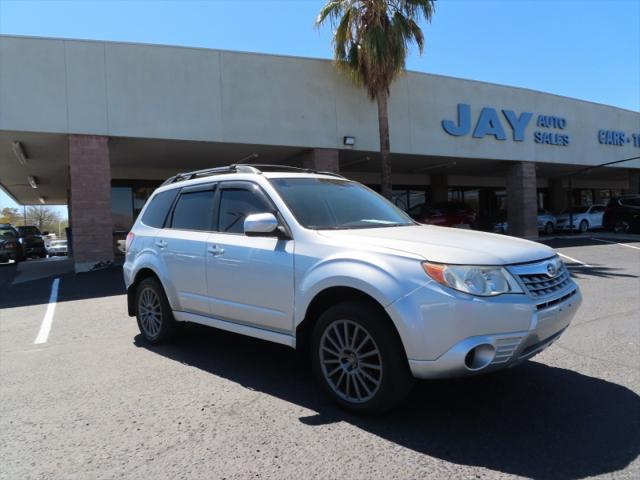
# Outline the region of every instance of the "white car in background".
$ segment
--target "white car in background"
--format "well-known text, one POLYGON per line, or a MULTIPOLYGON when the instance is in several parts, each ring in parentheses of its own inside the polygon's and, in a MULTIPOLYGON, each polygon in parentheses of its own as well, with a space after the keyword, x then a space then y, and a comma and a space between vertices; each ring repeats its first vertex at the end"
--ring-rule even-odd
POLYGON ((68 249, 67 240, 51 240, 47 248, 47 252, 49 256, 66 256, 68 253, 68 249))
POLYGON ((578 230, 583 233, 589 230, 603 227, 603 217, 606 205, 600 204, 588 206, 575 206, 570 210, 566 210, 557 216, 556 229, 565 231, 570 230, 578 230), (573 223, 570 227, 571 215, 573 216, 573 223))
MULTIPOLYGON (((546 234, 552 234, 556 227, 556 217, 550 212, 544 209, 538 209, 537 221, 537 225, 538 231, 543 232, 546 234)), ((508 229, 508 220, 504 220, 493 225, 493 231, 496 233, 507 233, 508 229)))

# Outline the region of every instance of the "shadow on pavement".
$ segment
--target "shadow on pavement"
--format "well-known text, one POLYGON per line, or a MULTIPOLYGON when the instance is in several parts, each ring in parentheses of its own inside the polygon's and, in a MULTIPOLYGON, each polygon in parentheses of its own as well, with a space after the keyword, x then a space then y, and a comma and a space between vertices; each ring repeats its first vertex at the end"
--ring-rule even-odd
POLYGON ((626 387, 571 371, 530 361, 519 367, 495 374, 456 380, 419 382, 407 402, 400 408, 381 417, 369 418, 354 416, 343 412, 322 395, 311 377, 310 369, 296 361, 296 354, 285 347, 218 330, 189 324, 173 344, 150 346, 139 334, 134 340, 135 345, 171 359, 238 383, 244 386, 314 410, 317 414, 298 419, 307 425, 319 425, 337 422, 347 422, 382 438, 420 453, 461 465, 481 466, 495 471, 539 479, 580 478, 614 472, 624 468, 638 456, 640 449, 640 397, 626 387))
MULTIPOLYGON (((59 275, 60 282, 58 302, 104 297, 124 294, 125 290, 122 272, 122 268, 116 266, 100 270, 78 274, 70 273, 59 275)), ((54 276, 11 285, 11 276, 16 274, 15 267, 11 266, 3 266, 7 270, 0 271, 0 308, 8 308, 42 304, 48 303, 54 276)))
POLYGON ((564 260, 567 267, 572 277, 577 278, 591 277, 610 278, 624 277, 633 278, 638 278, 638 275, 623 273, 624 269, 608 267, 599 265, 592 265, 586 266, 573 263, 567 260, 564 260))

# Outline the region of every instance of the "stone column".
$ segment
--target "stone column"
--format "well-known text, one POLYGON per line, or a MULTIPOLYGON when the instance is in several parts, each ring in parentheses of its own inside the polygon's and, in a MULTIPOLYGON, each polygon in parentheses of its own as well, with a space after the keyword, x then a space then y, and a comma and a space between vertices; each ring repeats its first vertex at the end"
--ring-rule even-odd
POLYGON ((326 149, 319 148, 315 149, 311 149, 304 153, 302 157, 302 164, 304 168, 308 168, 323 171, 339 173, 339 150, 335 149, 326 149))
POLYGON ((443 174, 430 174, 431 196, 430 203, 435 203, 444 202, 448 201, 448 180, 447 175, 443 174))
POLYGON ((506 181, 508 234, 531 239, 537 239, 538 235, 537 226, 537 190, 535 164, 532 162, 512 162, 508 168, 506 181))
POLYGON ((98 264, 113 262, 113 232, 111 208, 111 185, 108 137, 104 136, 78 135, 69 135, 69 144, 70 211, 72 230, 73 256, 76 272, 90 271, 98 264))

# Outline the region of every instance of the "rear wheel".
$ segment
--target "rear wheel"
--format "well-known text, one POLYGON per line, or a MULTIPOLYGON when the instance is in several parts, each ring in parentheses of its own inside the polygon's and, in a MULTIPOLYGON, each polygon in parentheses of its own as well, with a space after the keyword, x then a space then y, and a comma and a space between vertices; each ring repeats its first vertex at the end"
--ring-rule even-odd
POLYGON ((619 233, 629 233, 631 230, 631 223, 626 219, 622 218, 617 220, 614 224, 614 229, 613 227, 614 232, 619 233))
POLYGON ((554 229, 553 223, 551 222, 547 222, 544 229, 544 232, 549 235, 553 233, 554 229))
POLYGON ((402 345, 397 333, 388 319, 378 309, 366 303, 354 302, 346 302, 331 307, 321 315, 314 329, 312 341, 312 358, 314 371, 322 387, 339 405, 352 412, 370 414, 381 413, 394 407, 404 399, 410 391, 413 381, 402 345))
POLYGON ((579 225, 579 229, 581 233, 585 233, 588 231, 589 225, 587 221, 586 220, 582 220, 579 225))
POLYGON ((156 344, 168 340, 174 335, 176 328, 176 322, 174 318, 163 288, 157 279, 150 277, 142 280, 139 284, 136 291, 136 315, 137 321, 140 331, 147 341, 156 344))

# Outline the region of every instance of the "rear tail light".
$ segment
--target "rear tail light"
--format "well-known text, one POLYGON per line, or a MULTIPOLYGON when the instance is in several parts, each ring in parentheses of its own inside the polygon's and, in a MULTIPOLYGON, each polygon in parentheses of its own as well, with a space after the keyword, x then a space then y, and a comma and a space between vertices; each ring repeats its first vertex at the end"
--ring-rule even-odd
POLYGON ((132 244, 135 237, 134 233, 133 232, 129 232, 127 235, 125 245, 125 250, 128 251, 130 247, 131 243, 132 244))
POLYGON ((18 246, 19 245, 15 242, 5 242, 4 245, 5 248, 17 248, 18 246))

